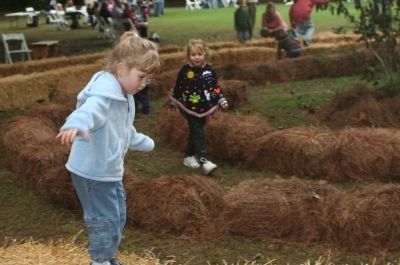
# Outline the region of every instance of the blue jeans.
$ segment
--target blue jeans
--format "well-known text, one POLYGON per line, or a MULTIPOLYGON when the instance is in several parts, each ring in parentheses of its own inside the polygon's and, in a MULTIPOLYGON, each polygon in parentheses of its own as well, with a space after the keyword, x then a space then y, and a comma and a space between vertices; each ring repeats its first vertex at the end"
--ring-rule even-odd
POLYGON ((305 45, 308 45, 312 43, 312 38, 314 31, 314 25, 312 21, 310 20, 306 21, 301 21, 297 22, 296 33, 296 37, 303 36, 304 36, 304 41, 305 45))
POLYGON ((122 237, 122 233, 126 222, 126 210, 125 193, 122 182, 103 182, 87 179, 71 173, 72 181, 80 201, 83 211, 85 225, 89 234, 89 243, 88 250, 92 260, 101 263, 109 260, 115 256, 122 237))

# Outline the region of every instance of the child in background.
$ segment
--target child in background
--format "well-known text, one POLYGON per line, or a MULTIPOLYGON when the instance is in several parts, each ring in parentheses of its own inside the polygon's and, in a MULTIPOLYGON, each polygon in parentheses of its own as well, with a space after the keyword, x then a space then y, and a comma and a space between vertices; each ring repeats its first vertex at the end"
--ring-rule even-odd
POLYGON ((287 31, 283 29, 279 29, 281 30, 275 31, 274 35, 278 43, 277 52, 277 58, 281 60, 283 56, 282 51, 283 49, 286 53, 285 57, 290 58, 294 58, 300 56, 303 50, 298 40, 291 31, 287 31))
POLYGON ((187 48, 187 58, 189 63, 183 66, 179 72, 175 87, 170 98, 171 104, 179 107, 187 121, 189 129, 189 134, 186 152, 183 162, 184 165, 191 168, 198 168, 201 166, 206 175, 210 174, 213 170, 217 168, 217 165, 208 160, 206 148, 206 141, 204 133, 204 128, 208 116, 216 111, 220 105, 224 109, 228 109, 228 103, 224 97, 220 87, 217 83, 217 78, 214 71, 206 61, 208 54, 208 49, 204 41, 199 39, 197 40, 193 39, 189 41, 187 48))
POLYGON ((125 32, 114 46, 104 70, 95 74, 86 86, 79 94, 76 110, 71 113, 57 136, 64 145, 72 146, 66 167, 71 173, 72 181, 82 206, 85 225, 89 234, 89 243, 88 250, 92 260, 91 265, 120 265, 115 256, 121 240, 126 218, 125 192, 122 182, 124 170, 124 157, 128 149, 140 151, 151 151, 154 147, 154 141, 149 137, 136 131, 133 125, 135 110, 133 95, 144 88, 150 75, 160 67, 159 58, 156 45, 149 41, 139 37, 131 32, 125 32))
POLYGON ((251 39, 252 29, 252 24, 251 20, 246 4, 246 0, 238 0, 238 4, 239 6, 235 12, 234 17, 234 26, 237 33, 237 38, 240 43, 246 43, 244 42, 251 39))
POLYGON ((260 34, 263 37, 273 37, 273 33, 278 30, 283 29, 287 30, 286 29, 288 28, 280 13, 276 10, 275 4, 271 2, 268 2, 266 6, 266 10, 262 15, 262 22, 260 34))

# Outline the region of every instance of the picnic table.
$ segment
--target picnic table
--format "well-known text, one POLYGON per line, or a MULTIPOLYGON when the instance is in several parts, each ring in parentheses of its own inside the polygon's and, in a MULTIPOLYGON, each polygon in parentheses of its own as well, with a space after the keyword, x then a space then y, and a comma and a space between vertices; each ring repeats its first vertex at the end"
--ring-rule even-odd
POLYGON ((15 25, 15 27, 19 27, 19 24, 18 19, 21 17, 27 17, 33 15, 38 16, 40 13, 40 11, 35 11, 31 12, 18 12, 8 13, 4 15, 9 18, 10 24, 10 28, 14 27, 13 26, 14 23, 15 25))

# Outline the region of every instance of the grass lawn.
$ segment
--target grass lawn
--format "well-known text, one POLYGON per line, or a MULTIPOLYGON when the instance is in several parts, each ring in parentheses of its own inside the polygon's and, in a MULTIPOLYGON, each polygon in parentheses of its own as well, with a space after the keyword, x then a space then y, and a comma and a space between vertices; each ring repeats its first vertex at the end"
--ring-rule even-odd
MULTIPOLYGON (((189 11, 182 8, 167 8, 163 17, 151 17, 149 21, 149 34, 154 31, 160 35, 162 45, 185 45, 190 38, 202 38, 207 41, 218 41, 235 40, 235 32, 233 28, 233 15, 236 8, 205 9, 189 11)), ((93 52, 107 49, 112 46, 109 41, 99 38, 97 31, 86 25, 83 18, 81 18, 81 28, 67 31, 63 31, 55 30, 54 26, 45 23, 45 18, 42 14, 40 17, 39 27, 28 28, 25 26, 26 22, 24 17, 18 18, 18 28, 15 23, 11 24, 8 18, 4 17, 0 17, 0 30, 2 33, 11 32, 24 32, 28 43, 43 40, 60 40, 59 51, 59 55, 67 55, 93 52)), ((329 11, 314 12, 313 17, 316 27, 316 32, 330 31, 336 27, 349 25, 342 16, 331 15, 329 11)), ((257 20, 254 31, 254 37, 259 38, 259 33, 261 22, 261 16, 265 9, 265 5, 262 4, 257 7, 257 20)), ((281 13, 286 22, 289 22, 288 16, 289 6, 277 5, 277 8, 281 13)))
MULTIPOLYGON (((373 257, 368 255, 356 255, 329 249, 325 246, 309 246, 272 242, 264 240, 252 240, 231 236, 220 238, 207 238, 196 241, 183 237, 140 232, 128 226, 120 251, 141 254, 143 250, 152 250, 161 260, 169 256, 175 256, 178 263, 204 264, 208 261, 212 264, 221 263, 225 260, 230 264, 235 263, 239 260, 249 260, 258 253, 263 254, 259 262, 266 262, 270 259, 276 259, 279 264, 302 264, 308 259, 316 260, 320 255, 331 255, 335 263, 359 264, 363 262, 371 262, 373 257)), ((6 244, 10 239, 23 240, 31 237, 35 240, 46 241, 61 238, 70 238, 78 234, 83 228, 79 213, 69 211, 49 204, 34 191, 20 185, 14 175, 6 168, 4 156, 0 156, 0 232, 2 243, 6 244)), ((344 90, 359 79, 358 77, 342 77, 331 79, 322 79, 253 87, 249 91, 249 102, 238 109, 237 112, 260 115, 276 128, 284 128, 311 123, 304 108, 317 108, 326 104, 337 91, 344 90)), ((167 8, 165 16, 149 19, 150 30, 160 33, 162 44, 184 45, 189 38, 202 38, 208 41, 217 41, 234 40, 235 36, 232 25, 234 8, 207 10, 187 11, 182 8, 167 8)), ((137 116, 136 128, 156 138, 157 150, 148 154, 129 153, 126 160, 128 168, 147 178, 166 176, 186 175, 200 172, 192 171, 182 166, 182 154, 172 150, 157 139, 155 128, 163 108, 161 101, 152 101, 153 110, 149 116, 137 116)), ((112 45, 108 42, 98 38, 96 31, 87 27, 68 31, 54 31, 50 25, 43 24, 43 18, 39 28, 9 28, 8 20, 2 19, 0 23, 0 32, 20 31, 25 33, 29 42, 47 39, 58 39, 62 43, 61 48, 70 49, 65 54, 84 53, 106 49, 112 45)), ((245 169, 226 161, 216 161, 220 167, 213 176, 220 185, 227 187, 234 185, 245 179, 272 177, 276 174, 245 169)), ((325 31, 338 26, 346 25, 344 18, 331 15, 328 11, 313 13, 317 32, 325 31)), ((0 126, 3 126, 6 120, 21 113, 21 111, 0 112, 0 126)), ((278 5, 278 9, 287 21, 288 6, 278 5)), ((259 5, 257 11, 259 20, 266 5, 259 5)), ((77 242, 86 242, 86 237, 84 232, 77 237, 77 242)), ((399 256, 395 253, 385 256, 384 260, 392 260, 399 256)), ((260 26, 258 21, 255 29, 256 37, 260 26)), ((4 153, 4 147, 0 143, 0 152, 4 153)))

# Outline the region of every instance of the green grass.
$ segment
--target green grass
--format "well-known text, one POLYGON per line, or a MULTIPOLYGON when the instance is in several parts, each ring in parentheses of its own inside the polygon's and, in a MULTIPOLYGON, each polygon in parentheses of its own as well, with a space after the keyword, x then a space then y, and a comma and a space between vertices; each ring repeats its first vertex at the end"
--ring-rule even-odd
MULTIPOLYGON (((232 6, 231 8, 209 9, 196 10, 190 11, 183 8, 167 8, 163 17, 151 17, 149 21, 149 33, 155 31, 161 36, 162 45, 185 45, 190 38, 202 38, 207 41, 218 41, 235 40, 235 32, 233 26, 233 15, 235 10, 232 6)), ((99 39, 97 31, 87 26, 77 29, 66 31, 59 31, 55 30, 53 25, 46 24, 44 16, 40 16, 40 27, 27 28, 25 25, 26 21, 24 17, 19 18, 19 27, 11 27, 8 19, 4 17, 0 17, 0 31, 5 33, 8 32, 24 32, 28 42, 53 39, 60 41, 60 45, 59 54, 83 53, 103 50, 111 47, 111 43, 107 40, 99 39)), ((313 12, 313 17, 316 27, 316 32, 329 31, 336 27, 349 25, 342 16, 331 15, 329 11, 313 12)), ((254 31, 254 37, 259 38, 259 33, 261 22, 261 15, 265 9, 265 3, 257 6, 257 19, 254 31)), ((289 24, 288 13, 290 7, 278 4, 277 8, 281 13, 286 22, 289 24)), ((84 24, 83 18, 80 24, 84 24)))

